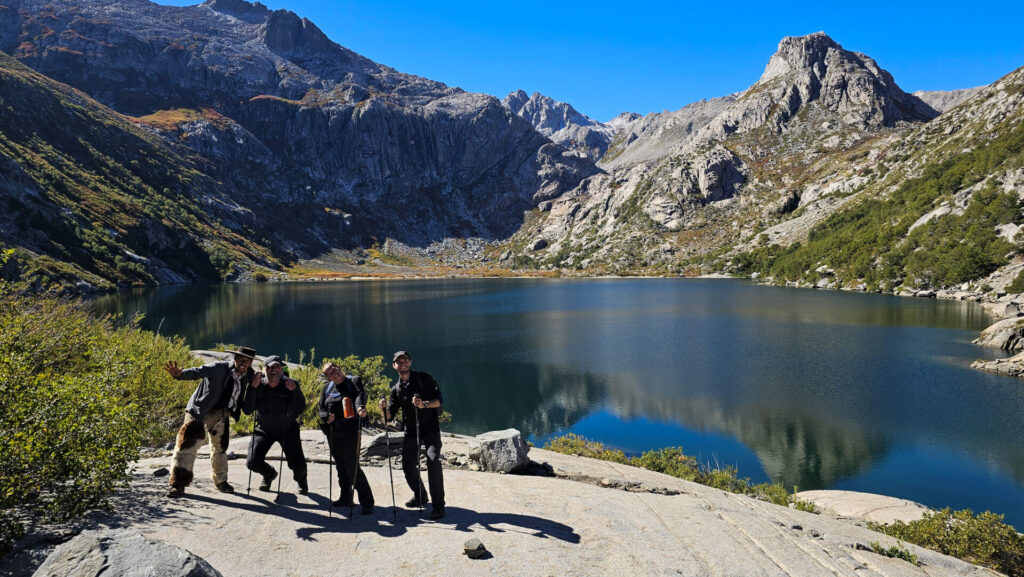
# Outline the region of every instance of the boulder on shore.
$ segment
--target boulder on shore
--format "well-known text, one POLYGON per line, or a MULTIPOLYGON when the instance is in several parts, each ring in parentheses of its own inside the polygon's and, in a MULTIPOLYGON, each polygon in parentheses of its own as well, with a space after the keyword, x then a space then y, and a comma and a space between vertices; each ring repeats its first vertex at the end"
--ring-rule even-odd
POLYGON ((997 322, 982 331, 978 339, 974 339, 973 343, 983 346, 991 347, 1013 352, 1024 349, 1024 319, 1011 317, 997 322))
POLYGON ((146 538, 138 532, 130 529, 85 531, 57 548, 34 573, 32 577, 97 577, 101 575, 113 575, 127 577, 137 576, 186 577, 222 577, 220 573, 201 558, 176 546, 146 538))
POLYGON ((381 433, 370 438, 368 442, 364 440, 361 452, 363 456, 368 456, 387 457, 389 450, 392 457, 401 455, 404 441, 404 431, 396 431, 387 433, 381 433))
POLYGON ((511 472, 526 467, 529 463, 528 453, 529 447, 522 438, 520 432, 515 429, 505 429, 507 430, 487 432, 477 436, 470 443, 470 450, 469 457, 479 463, 482 470, 504 473, 511 472))

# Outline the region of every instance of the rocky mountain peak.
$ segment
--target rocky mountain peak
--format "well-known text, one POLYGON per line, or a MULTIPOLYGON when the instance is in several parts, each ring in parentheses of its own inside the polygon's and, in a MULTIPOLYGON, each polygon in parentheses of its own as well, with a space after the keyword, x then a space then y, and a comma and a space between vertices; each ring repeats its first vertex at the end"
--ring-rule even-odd
POLYGON ((335 45, 319 28, 308 19, 299 17, 293 12, 285 10, 277 10, 268 15, 265 22, 259 31, 259 37, 269 49, 283 56, 302 59, 320 56, 325 57, 330 54, 335 45))
POLYGON ((824 33, 820 31, 809 35, 797 37, 785 37, 780 41, 777 51, 770 59, 762 76, 758 82, 762 83, 795 70, 809 69, 817 72, 819 77, 824 74, 823 70, 829 50, 842 50, 841 46, 824 33))
POLYGON ((250 3, 243 0, 208 0, 199 5, 200 8, 205 8, 231 16, 252 23, 262 23, 271 11, 263 4, 259 2, 250 3))
POLYGON ((622 112, 614 118, 606 123, 611 126, 616 130, 619 130, 631 123, 643 117, 641 114, 633 112, 622 112))
POLYGON ((520 89, 510 93, 502 102, 513 114, 518 114, 530 99, 529 95, 524 90, 520 89))
POLYGON ((512 113, 526 120, 539 132, 553 141, 580 155, 595 161, 604 154, 614 131, 610 126, 591 119, 580 113, 571 105, 536 92, 527 97, 526 92, 520 89, 509 94, 502 101, 502 105, 512 113))

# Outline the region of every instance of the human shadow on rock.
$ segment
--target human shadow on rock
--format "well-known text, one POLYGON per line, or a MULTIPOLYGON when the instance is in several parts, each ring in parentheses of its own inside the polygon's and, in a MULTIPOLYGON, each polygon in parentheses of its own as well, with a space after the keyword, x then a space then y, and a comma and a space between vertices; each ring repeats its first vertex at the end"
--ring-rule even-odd
POLYGON ((446 516, 436 523, 453 525, 456 530, 466 532, 474 532, 473 526, 481 526, 486 531, 501 533, 510 531, 524 533, 543 539, 552 538, 575 544, 580 543, 580 535, 570 526, 553 520, 534 516, 506 513, 483 513, 456 507, 446 507, 446 516), (511 528, 503 528, 499 525, 511 526, 511 528))

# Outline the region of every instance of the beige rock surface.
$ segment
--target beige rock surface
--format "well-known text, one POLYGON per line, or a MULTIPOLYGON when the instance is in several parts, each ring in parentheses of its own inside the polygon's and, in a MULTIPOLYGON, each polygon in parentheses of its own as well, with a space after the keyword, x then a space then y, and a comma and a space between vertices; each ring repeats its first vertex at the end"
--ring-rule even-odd
POLYGON ((852 491, 830 490, 799 491, 794 497, 812 503, 821 511, 842 517, 847 517, 887 524, 897 521, 909 522, 921 519, 929 508, 916 502, 882 495, 852 491))
MULTIPOLYGON (((833 576, 996 575, 989 571, 908 544, 923 562, 919 567, 869 551, 872 540, 887 543, 888 538, 849 521, 807 513, 724 492, 633 467, 531 449, 531 460, 547 464, 554 476, 505 475, 450 468, 444 471, 449 515, 437 523, 417 518, 417 512, 401 506, 410 495, 400 471, 395 471, 397 522, 393 521, 386 466, 364 467, 378 505, 374 515, 348 517, 347 508, 328 517, 328 472, 326 448, 318 431, 305 431, 304 438, 311 490, 308 496, 298 495, 286 466, 280 499, 255 489, 247 496, 244 457, 230 461, 230 482, 237 488, 234 494, 217 493, 209 479, 209 460, 201 457, 196 464, 196 479, 184 499, 165 498, 167 478, 154 476, 152 471, 169 465, 169 456, 144 459, 137 466, 135 488, 121 499, 116 510, 99 524, 132 527, 146 536, 177 545, 199 555, 226 576, 403 575, 469 575, 548 576, 655 575, 833 576), (478 537, 493 556, 475 561, 462 554, 464 542, 478 537)), ((467 452, 468 438, 446 436, 444 453, 467 452)), ((248 438, 235 438, 230 450, 244 456, 248 438)))

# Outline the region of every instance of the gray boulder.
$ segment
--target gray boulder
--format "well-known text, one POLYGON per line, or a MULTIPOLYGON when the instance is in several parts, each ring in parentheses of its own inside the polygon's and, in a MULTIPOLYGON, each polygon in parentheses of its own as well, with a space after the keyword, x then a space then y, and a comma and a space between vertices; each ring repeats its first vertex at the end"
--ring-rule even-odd
POLYGON ((470 442, 470 458, 478 462, 482 470, 506 473, 525 467, 529 464, 528 452, 529 447, 522 438, 520 432, 514 428, 500 431, 494 431, 483 433, 470 442))
POLYGON ((222 577, 220 573, 202 559, 185 550, 169 544, 148 539, 136 531, 127 529, 85 531, 57 548, 34 573, 32 577, 97 577, 101 575, 115 577, 222 577))
POLYGON ((992 311, 998 318, 1010 318, 1020 316, 1021 312, 1020 306, 1015 302, 999 303, 992 311))
POLYGON ((404 439, 404 432, 389 432, 387 439, 383 433, 373 436, 367 441, 363 441, 362 455, 367 456, 387 457, 389 448, 391 456, 396 456, 402 454, 402 446, 404 439))

